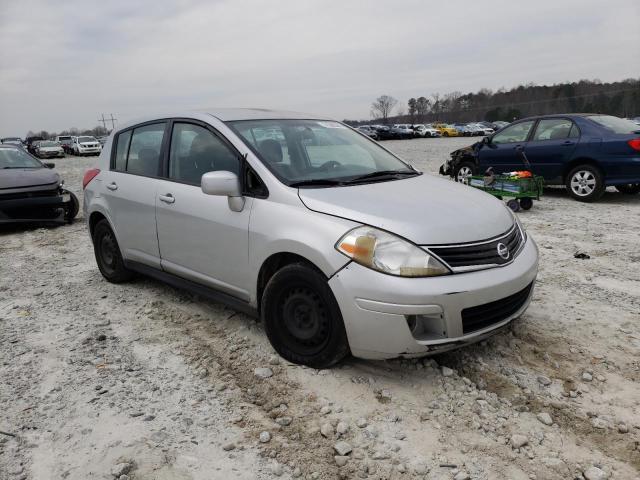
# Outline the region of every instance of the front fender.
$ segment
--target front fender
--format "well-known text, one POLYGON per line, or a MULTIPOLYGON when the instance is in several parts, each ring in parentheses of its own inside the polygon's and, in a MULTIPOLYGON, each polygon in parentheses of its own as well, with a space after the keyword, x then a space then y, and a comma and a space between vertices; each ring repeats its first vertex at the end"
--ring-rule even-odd
POLYGON ((254 286, 250 292, 251 301, 255 304, 257 297, 257 280, 262 265, 272 255, 280 253, 292 253, 304 258, 313 264, 329 278, 350 261, 349 259, 334 248, 337 241, 349 230, 361 224, 356 222, 309 210, 302 203, 295 205, 256 199, 252 211, 249 232, 249 261, 252 277, 250 284, 254 286))

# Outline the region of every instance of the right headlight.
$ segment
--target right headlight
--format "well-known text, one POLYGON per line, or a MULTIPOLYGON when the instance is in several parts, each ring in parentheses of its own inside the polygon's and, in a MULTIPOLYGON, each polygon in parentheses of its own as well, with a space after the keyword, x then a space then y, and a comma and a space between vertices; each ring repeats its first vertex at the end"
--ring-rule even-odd
POLYGON ((401 277, 425 277, 445 275, 451 273, 449 269, 428 253, 417 246, 399 237, 384 231, 368 226, 362 226, 349 231, 336 243, 336 249, 359 264, 380 272, 401 277))

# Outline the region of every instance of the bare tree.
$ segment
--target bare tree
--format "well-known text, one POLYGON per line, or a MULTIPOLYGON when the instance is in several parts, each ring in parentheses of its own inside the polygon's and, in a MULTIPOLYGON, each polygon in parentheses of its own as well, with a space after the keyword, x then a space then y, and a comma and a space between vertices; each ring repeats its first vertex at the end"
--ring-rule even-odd
POLYGON ((383 123, 387 123, 387 119, 390 117, 391 112, 398 102, 395 98, 387 95, 382 95, 373 102, 371 106, 371 116, 374 118, 381 118, 383 121, 383 123))

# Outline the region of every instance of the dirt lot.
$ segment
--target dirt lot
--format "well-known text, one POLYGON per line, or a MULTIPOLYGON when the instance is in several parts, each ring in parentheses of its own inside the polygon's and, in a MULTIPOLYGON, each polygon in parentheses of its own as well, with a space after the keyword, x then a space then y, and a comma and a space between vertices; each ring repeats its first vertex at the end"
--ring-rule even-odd
MULTIPOLYGON (((0 230, 0 438, 0 479, 252 479, 256 478, 523 479, 640 479, 640 196, 627 197, 610 190, 599 203, 587 205, 574 202, 561 190, 550 190, 532 210, 518 214, 541 249, 540 272, 532 305, 511 330, 473 347, 428 360, 375 362, 350 360, 330 371, 318 371, 289 364, 276 357, 259 325, 242 314, 144 278, 122 286, 105 283, 97 269, 83 219, 60 228, 17 228, 0 230), (352 449, 345 457, 336 457, 335 445, 342 440, 352 449), (574 259, 577 251, 587 253, 591 259, 574 259)), ((435 173, 448 152, 469 142, 464 139, 423 139, 384 144, 427 172, 435 173)), ((70 188, 80 195, 82 173, 95 159, 70 158, 56 161, 70 188)))

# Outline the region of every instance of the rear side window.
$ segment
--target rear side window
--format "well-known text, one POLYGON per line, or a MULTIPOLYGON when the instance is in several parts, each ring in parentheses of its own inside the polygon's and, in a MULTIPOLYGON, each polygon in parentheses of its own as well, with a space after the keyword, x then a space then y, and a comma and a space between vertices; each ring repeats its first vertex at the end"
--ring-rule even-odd
POLYGON ((119 134, 117 142, 115 160, 115 170, 121 171, 125 171, 126 169, 127 154, 129 149, 129 145, 132 131, 127 131, 119 134))
POLYGON ((532 141, 559 140, 570 138, 575 138, 574 135, 579 137, 579 132, 571 120, 567 119, 544 119, 539 122, 532 141))

